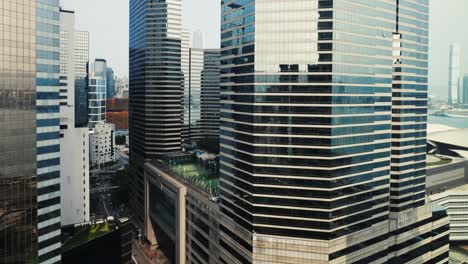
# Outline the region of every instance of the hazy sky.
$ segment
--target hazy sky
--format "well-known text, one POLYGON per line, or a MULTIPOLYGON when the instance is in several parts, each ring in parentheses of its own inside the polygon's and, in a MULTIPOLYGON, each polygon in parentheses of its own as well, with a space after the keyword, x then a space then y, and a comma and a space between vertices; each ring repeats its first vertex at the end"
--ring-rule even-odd
MULTIPOLYGON (((61 0, 63 8, 76 10, 76 25, 78 29, 90 31, 90 59, 99 58, 107 59, 109 66, 114 68, 117 75, 128 75, 128 0, 61 0)), ((465 16, 468 9, 468 0, 431 0, 430 64, 430 93, 445 97, 447 96, 449 46, 451 42, 458 42, 462 49, 462 61, 463 69, 468 72, 468 17, 465 16)), ((215 48, 219 46, 219 24, 220 0, 183 0, 183 6, 184 26, 192 30, 200 30, 204 32, 205 48, 215 48)))

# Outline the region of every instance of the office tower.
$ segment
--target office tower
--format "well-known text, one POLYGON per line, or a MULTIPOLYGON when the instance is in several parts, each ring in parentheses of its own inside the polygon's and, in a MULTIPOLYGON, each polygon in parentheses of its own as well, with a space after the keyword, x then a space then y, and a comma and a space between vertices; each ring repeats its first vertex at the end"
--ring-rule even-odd
MULTIPOLYGON (((182 124, 182 141, 185 146, 203 146, 213 138, 219 138, 219 62, 220 58, 219 54, 219 50, 206 50, 190 47, 190 34, 188 30, 182 30, 182 36, 181 61, 183 84, 183 92, 184 92, 182 105, 183 109, 182 124)), ((214 142, 215 146, 218 143, 214 142)))
POLYGON ((285 1, 251 0, 222 3, 221 78, 221 117, 220 210, 234 225, 222 228, 221 247, 232 256, 220 262, 229 264, 233 258, 241 263, 267 262, 272 263, 424 263, 448 262, 448 220, 446 215, 424 204, 425 161, 421 160, 421 145, 425 138, 427 104, 428 1, 315 1, 291 0, 285 1))
POLYGON ((157 158, 161 154, 181 150, 182 85, 181 64, 181 0, 154 1, 150 2, 143 0, 130 0, 130 90, 129 117, 130 149, 130 165, 132 193, 130 202, 134 212, 133 219, 137 226, 143 229, 144 217, 144 178, 142 166, 145 159, 157 158))
POLYGON ((36 88, 37 92, 37 158, 38 162, 37 169, 38 195, 38 263, 51 263, 60 262, 61 256, 61 240, 60 193, 60 105, 59 101, 60 97, 60 23, 59 0, 36 0, 36 34, 37 84, 36 88))
POLYGON ((60 211, 59 100, 59 0, 15 1, 2 2, 0 6, 2 13, 2 32, 9 32, 8 36, 2 33, 2 57, 0 97, 2 101, 0 122, 2 154, 0 160, 0 219, 2 223, 0 227, 0 263, 59 263, 61 258, 60 223, 60 211))
POLYGON ((85 31, 80 31, 76 30, 74 38, 75 42, 75 122, 77 127, 88 127, 88 76, 89 68, 88 70, 89 60, 89 32, 85 31))
POLYGON ((211 144, 219 145, 219 139, 220 131, 219 133, 220 117, 220 49, 204 49, 204 62, 201 80, 201 128, 202 140, 206 142, 205 146, 211 144), (214 142, 211 140, 214 139, 214 142))
POLYGON ((60 9, 60 74, 60 131, 61 135, 60 139, 61 175, 61 222, 62 226, 70 225, 89 221, 90 217, 89 182, 89 132, 88 127, 77 126, 76 118, 77 104, 78 100, 74 97, 81 92, 76 92, 76 84, 81 85, 83 78, 83 73, 86 68, 86 63, 82 60, 76 61, 78 52, 82 52, 82 47, 79 47, 80 51, 76 52, 75 15, 73 11, 60 9))
POLYGON ((204 54, 202 49, 196 49, 189 46, 188 31, 183 31, 181 54, 181 63, 183 79, 183 100, 182 105, 183 109, 182 124, 183 122, 182 133, 182 141, 186 144, 195 144, 202 138, 201 129, 201 76, 203 68, 204 54))
POLYGON ((93 72, 90 73, 88 90, 88 120, 90 128, 95 128, 96 124, 100 124, 105 123, 106 119, 106 89, 107 91, 106 78, 99 75, 99 73, 93 72))
POLYGON ((114 72, 112 68, 108 67, 107 68, 107 73, 106 77, 107 81, 107 99, 111 99, 115 97, 116 92, 115 90, 116 86, 114 72))
MULTIPOLYGON (((14 37, 7 41, 4 34, 0 34, 0 42, 2 46, 0 54, 0 113, 0 144, 1 148, 0 165, 0 263, 24 263, 37 259, 37 252, 38 244, 36 231, 37 227, 37 182, 36 141, 37 137, 36 128, 36 33, 34 24, 36 20, 36 0, 23 1, 16 0, 8 7, 1 2, 0 7, 1 18, 0 27, 5 32, 10 32, 14 37), (8 19, 14 16, 19 16, 15 21, 8 19), (26 53, 28 56, 18 56, 26 53)), ((39 107, 37 110, 39 114, 44 109, 39 107)))
POLYGON ((190 135, 189 137, 190 129, 190 45, 190 31, 184 28, 181 33, 181 62, 182 84, 183 95, 182 98, 182 126, 181 135, 183 145, 189 144, 190 135))
POLYGON ((465 74, 463 80, 463 99, 462 104, 467 105, 468 105, 468 74, 465 74))
POLYGON ((457 43, 453 43, 450 45, 449 70, 449 104, 458 104, 459 102, 459 97, 458 99, 459 91, 459 82, 460 78, 461 62, 460 47, 457 43))

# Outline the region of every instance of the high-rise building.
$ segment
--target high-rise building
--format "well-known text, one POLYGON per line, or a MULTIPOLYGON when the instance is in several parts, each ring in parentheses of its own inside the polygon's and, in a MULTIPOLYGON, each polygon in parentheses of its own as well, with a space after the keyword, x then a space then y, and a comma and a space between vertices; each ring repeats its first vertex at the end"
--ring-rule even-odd
POLYGON ((459 89, 460 85, 459 85, 461 70, 461 60, 460 47, 457 43, 453 43, 450 45, 449 64, 449 104, 459 104, 459 89))
POLYGON ((60 96, 61 100, 60 105, 60 131, 61 135, 60 139, 61 175, 61 215, 62 217, 61 222, 63 226, 89 221, 90 217, 89 183, 89 132, 88 127, 77 126, 76 118, 77 106, 76 102, 81 103, 75 97, 78 93, 76 93, 76 84, 79 84, 83 77, 83 73, 86 69, 86 64, 81 61, 76 61, 77 57, 75 34, 75 15, 73 11, 61 9, 60 14, 60 96))
POLYGON ((36 0, 35 6, 36 12, 36 63, 37 119, 37 163, 38 209, 37 213, 38 225, 37 229, 38 239, 38 263, 59 263, 61 258, 61 222, 60 211, 61 207, 60 172, 60 60, 60 23, 59 0, 36 0))
POLYGON ((250 0, 222 2, 221 89, 221 120, 220 211, 238 227, 229 227, 221 239, 221 247, 240 263, 254 263, 264 261, 276 263, 370 263, 377 262, 400 263, 448 262, 447 214, 433 213, 431 206, 424 203, 426 117, 427 105, 428 1, 316 1, 290 0, 286 1, 250 0))
POLYGON ((183 94, 182 97, 182 125, 181 136, 183 144, 188 144, 190 138, 189 134, 190 134, 190 77, 190 46, 191 48, 190 39, 190 31, 184 28, 181 33, 181 63, 182 85, 183 94))
POLYGON ((130 91, 129 114, 130 151, 130 167, 132 194, 130 202, 134 212, 133 220, 140 228, 144 229, 144 176, 142 167, 145 159, 156 158, 162 154, 181 150, 182 110, 182 99, 181 50, 181 33, 182 29, 181 14, 181 0, 152 1, 140 0, 130 0, 130 75, 129 79, 130 91))
POLYGON ((190 35, 188 30, 183 30, 182 35, 181 62, 183 82, 183 94, 182 139, 182 143, 190 145, 206 145, 208 139, 219 138, 219 62, 220 58, 219 54, 219 50, 206 50, 190 47, 190 35))
POLYGON ((77 127, 88 127, 88 93, 89 51, 89 32, 85 31, 77 31, 76 29, 74 38, 75 44, 75 122, 77 127))
POLYGON ((109 67, 107 67, 107 73, 106 77, 107 85, 107 99, 111 99, 115 97, 116 93, 116 85, 114 73, 113 69, 109 67))
MULTIPOLYGON (((36 38, 35 23, 37 19, 36 14, 36 0, 23 1, 15 0, 9 2, 8 9, 3 1, 0 5, 0 11, 1 15, 0 26, 3 32, 8 32, 12 37, 7 40, 4 33, 0 34, 1 49, 0 56, 0 113, 0 223, 0 263, 30 263, 37 259, 38 252, 37 215, 38 178, 36 177, 37 173, 36 148, 37 132, 36 113, 48 113, 48 107, 36 106, 36 38)), ((60 217, 60 210, 56 215, 60 217)))
POLYGON ((183 30, 181 63, 183 80, 183 100, 182 105, 183 109, 182 124, 183 122, 182 133, 182 141, 188 144, 197 142, 202 138, 201 129, 201 88, 202 90, 201 78, 204 60, 204 53, 202 49, 197 49, 189 47, 188 32, 183 30))
POLYGON ((2 18, 0 22, 3 33, 0 38, 2 43, 1 59, 4 63, 0 67, 0 98, 2 102, 0 106, 0 143, 2 150, 0 161, 0 243, 0 263, 61 263, 60 199, 59 90, 59 43, 60 33, 58 0, 33 0, 21 1, 14 0, 0 3, 2 18))
POLYGON ((204 62, 201 80, 201 127, 202 141, 206 141, 205 145, 212 144, 219 145, 219 138, 220 132, 219 133, 220 120, 220 49, 204 49, 204 62), (212 139, 216 140, 213 142, 210 140, 212 139))
POLYGON ((88 120, 90 128, 95 128, 96 124, 100 124, 105 123, 106 119, 106 89, 107 91, 106 78, 101 76, 100 76, 94 72, 90 73, 88 89, 88 120))
POLYGON ((467 105, 468 105, 468 74, 465 74, 463 80, 463 95, 462 104, 467 105))

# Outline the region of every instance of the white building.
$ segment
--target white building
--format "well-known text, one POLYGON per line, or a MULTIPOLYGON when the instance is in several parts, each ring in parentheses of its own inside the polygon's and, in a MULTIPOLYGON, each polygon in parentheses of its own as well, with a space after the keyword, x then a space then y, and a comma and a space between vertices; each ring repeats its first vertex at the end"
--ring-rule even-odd
POLYGON ((100 167, 107 163, 115 161, 115 155, 114 150, 115 142, 115 138, 114 134, 115 128, 114 124, 107 123, 103 124, 96 124, 95 127, 91 133, 90 140, 91 164, 94 168, 95 166, 100 167))
POLYGON ((61 162, 60 166, 61 174, 61 212, 62 216, 61 225, 68 225, 89 221, 90 215, 89 188, 89 129, 87 127, 80 127, 76 125, 75 114, 78 111, 75 100, 75 88, 76 72, 86 71, 86 65, 82 63, 76 63, 75 51, 75 24, 73 11, 61 10, 60 15, 61 32, 60 33, 60 81, 61 85, 60 96, 60 152, 61 162))
POLYGON ((430 195, 429 198, 432 202, 438 204, 446 209, 450 219, 450 241, 464 241, 468 240, 468 185, 463 185, 458 187, 441 193, 430 195))

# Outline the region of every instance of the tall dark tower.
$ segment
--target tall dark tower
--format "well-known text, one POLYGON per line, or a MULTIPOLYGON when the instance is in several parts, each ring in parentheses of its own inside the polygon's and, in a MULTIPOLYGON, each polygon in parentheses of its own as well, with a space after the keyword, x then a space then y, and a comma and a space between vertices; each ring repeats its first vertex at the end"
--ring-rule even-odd
POLYGON ((131 183, 132 190, 131 203, 134 213, 133 217, 136 224, 144 229, 144 178, 142 168, 144 160, 157 158, 162 154, 181 150, 182 106, 181 41, 181 0, 130 0, 130 81, 129 117, 130 151, 131 183))

